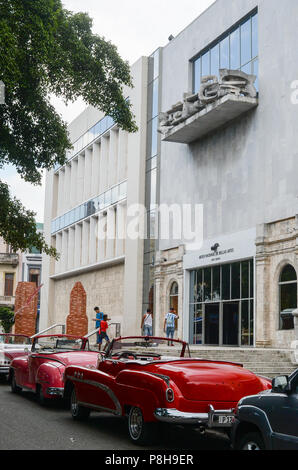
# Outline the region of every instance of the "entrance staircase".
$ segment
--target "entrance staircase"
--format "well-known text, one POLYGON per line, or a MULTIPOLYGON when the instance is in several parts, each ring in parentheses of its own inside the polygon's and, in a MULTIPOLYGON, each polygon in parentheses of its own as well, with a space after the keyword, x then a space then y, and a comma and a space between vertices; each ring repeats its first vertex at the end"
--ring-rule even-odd
POLYGON ((298 365, 293 364, 291 360, 291 349, 282 349, 256 348, 252 349, 238 348, 202 347, 194 346, 190 346, 191 356, 201 358, 212 360, 227 361, 241 363, 243 367, 255 373, 269 378, 273 378, 279 375, 288 375, 298 368, 298 365))
MULTIPOLYGON (((298 365, 292 362, 291 357, 293 350, 289 349, 254 348, 233 348, 198 346, 189 345, 191 358, 197 358, 218 361, 224 361, 242 364, 244 368, 249 370, 256 374, 269 378, 273 378, 282 375, 289 375, 297 369, 298 365)), ((148 352, 153 352, 162 353, 163 356, 175 357, 179 356, 181 350, 181 346, 175 346, 171 347, 163 345, 156 348, 148 348, 148 352)), ((144 349, 134 348, 128 348, 138 352, 144 349)))

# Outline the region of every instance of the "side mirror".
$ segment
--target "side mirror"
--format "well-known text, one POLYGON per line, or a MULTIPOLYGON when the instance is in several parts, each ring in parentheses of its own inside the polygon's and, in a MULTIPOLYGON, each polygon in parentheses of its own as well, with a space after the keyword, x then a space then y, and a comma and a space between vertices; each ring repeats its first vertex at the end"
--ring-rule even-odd
POLYGON ((272 391, 276 393, 288 393, 290 390, 289 377, 287 376, 278 376, 272 380, 272 391))

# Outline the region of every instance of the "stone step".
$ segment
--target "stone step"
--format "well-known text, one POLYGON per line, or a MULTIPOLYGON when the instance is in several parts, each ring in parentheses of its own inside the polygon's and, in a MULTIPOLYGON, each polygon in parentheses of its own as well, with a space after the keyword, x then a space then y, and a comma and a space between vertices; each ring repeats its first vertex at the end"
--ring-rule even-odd
MULTIPOLYGON (((190 349, 191 357, 205 360, 216 361, 223 361, 242 364, 243 367, 259 375, 262 375, 271 378, 281 375, 290 375, 298 366, 295 366, 291 361, 291 350, 285 349, 257 349, 212 347, 192 347, 190 349)), ((158 353, 162 351, 163 356, 178 357, 181 349, 175 346, 171 347, 164 346, 158 349, 158 353)), ((157 350, 154 348, 147 348, 152 352, 157 350)))

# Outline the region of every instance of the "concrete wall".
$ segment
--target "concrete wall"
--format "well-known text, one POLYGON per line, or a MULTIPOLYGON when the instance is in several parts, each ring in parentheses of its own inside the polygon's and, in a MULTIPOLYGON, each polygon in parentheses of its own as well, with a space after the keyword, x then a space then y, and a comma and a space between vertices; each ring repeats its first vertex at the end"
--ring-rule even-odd
MULTIPOLYGON (((298 66, 296 49, 298 4, 290 0, 285 0, 282 4, 277 0, 219 0, 206 11, 164 48, 162 76, 162 111, 166 110, 182 98, 184 92, 191 91, 191 68, 189 60, 258 5, 259 31, 259 107, 238 121, 196 143, 189 145, 163 142, 161 150, 161 177, 160 199, 162 203, 195 203, 204 204, 204 239, 255 227, 257 224, 293 216, 297 211, 298 137, 296 127, 298 107, 291 103, 291 82, 298 79, 298 66)), ((171 243, 164 240, 160 242, 160 250, 171 248, 171 243)))
MULTIPOLYGON (((43 279, 44 285, 41 295, 41 329, 57 322, 64 322, 69 309, 69 294, 76 281, 80 281, 86 290, 87 298, 87 313, 89 317, 89 330, 93 326, 90 315, 94 313, 93 308, 98 305, 116 321, 122 324, 122 332, 129 334, 136 333, 137 315, 141 312, 142 292, 142 266, 143 240, 126 240, 125 233, 127 222, 127 208, 134 204, 144 204, 146 125, 147 69, 147 58, 140 58, 131 68, 134 89, 124 89, 124 96, 129 96, 139 131, 131 135, 115 126, 76 155, 70 162, 59 169, 58 173, 48 172, 46 180, 45 217, 44 231, 47 242, 55 246, 61 255, 60 259, 56 261, 44 255, 43 266, 43 279), (127 180, 127 198, 51 236, 51 220, 64 214, 71 209, 127 180), (99 230, 105 228, 105 239, 100 238, 99 230), (108 236, 115 233, 115 240, 108 236)), ((72 143, 103 117, 102 113, 90 106, 68 126, 72 143)))
POLYGON ((75 284, 79 279, 86 292, 86 311, 88 319, 88 331, 92 331, 95 327, 95 322, 91 321, 95 316, 94 307, 99 306, 102 311, 110 316, 113 322, 122 322, 123 312, 123 286, 124 264, 93 272, 87 273, 81 275, 55 281, 55 295, 53 301, 53 308, 47 324, 63 323, 70 312, 70 294, 75 284))

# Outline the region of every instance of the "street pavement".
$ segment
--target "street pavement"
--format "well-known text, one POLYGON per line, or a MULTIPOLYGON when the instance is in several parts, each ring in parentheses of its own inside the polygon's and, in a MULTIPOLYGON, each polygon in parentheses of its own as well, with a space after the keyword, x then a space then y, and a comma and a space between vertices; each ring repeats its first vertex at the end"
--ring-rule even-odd
MULTIPOLYGON (((47 407, 40 406, 33 393, 23 391, 20 395, 13 394, 7 382, 1 379, 0 384, 0 450, 137 450, 144 449, 131 443, 128 436, 126 420, 103 413, 92 412, 87 422, 74 422, 70 415, 70 411, 63 406, 61 402, 53 402, 47 407)), ((158 445, 145 448, 152 450, 230 450, 230 443, 226 436, 216 433, 207 433, 203 436, 197 431, 177 426, 168 426, 158 445)))

